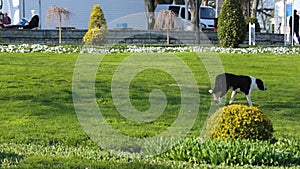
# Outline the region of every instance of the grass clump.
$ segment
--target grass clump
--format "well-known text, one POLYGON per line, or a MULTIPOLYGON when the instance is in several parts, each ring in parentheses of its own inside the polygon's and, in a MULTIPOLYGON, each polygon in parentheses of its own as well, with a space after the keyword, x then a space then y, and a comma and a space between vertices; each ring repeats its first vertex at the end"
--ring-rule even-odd
POLYGON ((299 140, 289 139, 281 139, 271 144, 270 141, 248 140, 235 139, 219 140, 215 139, 203 140, 195 137, 186 139, 172 149, 165 153, 161 155, 163 158, 178 161, 184 161, 191 162, 197 164, 204 164, 226 166, 245 166, 249 165, 254 166, 269 166, 266 168, 270 168, 272 166, 297 167, 300 163, 299 153, 300 147, 299 140))

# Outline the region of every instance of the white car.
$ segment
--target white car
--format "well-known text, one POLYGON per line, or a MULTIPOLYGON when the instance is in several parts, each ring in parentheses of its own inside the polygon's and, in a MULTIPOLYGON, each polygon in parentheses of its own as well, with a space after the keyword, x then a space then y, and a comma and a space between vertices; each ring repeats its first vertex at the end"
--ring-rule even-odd
MULTIPOLYGON (((162 10, 170 10, 174 12, 183 22, 190 24, 191 16, 190 9, 187 10, 188 14, 188 16, 186 19, 185 14, 186 14, 185 7, 186 9, 185 5, 169 4, 158 4, 155 10, 155 12, 156 14, 162 10)), ((199 14, 200 16, 200 23, 202 27, 202 28, 213 29, 214 29, 214 21, 216 16, 215 15, 215 9, 211 7, 207 6, 202 6, 201 5, 199 14)))

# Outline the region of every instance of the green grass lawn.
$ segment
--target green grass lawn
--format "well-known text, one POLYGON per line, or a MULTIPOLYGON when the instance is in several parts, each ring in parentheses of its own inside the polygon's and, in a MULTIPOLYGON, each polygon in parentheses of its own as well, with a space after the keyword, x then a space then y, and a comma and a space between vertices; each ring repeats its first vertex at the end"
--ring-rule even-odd
MULTIPOLYGON (((47 151, 43 153, 43 148, 50 145, 67 146, 75 148, 85 147, 84 151, 92 154, 99 149, 84 131, 78 120, 74 109, 72 97, 72 85, 73 71, 79 54, 53 54, 33 53, 29 54, 11 53, 0 53, 0 134, 0 166, 10 166, 17 165, 19 159, 27 162, 31 160, 38 167, 46 158, 66 163, 70 157, 63 154, 69 150, 62 151, 55 156, 47 155, 47 151), (34 148, 26 147, 32 144, 34 148), (37 148, 33 145, 42 147, 37 148)), ((272 122, 275 130, 274 135, 277 139, 286 137, 300 139, 300 97, 299 93, 300 83, 300 55, 242 54, 219 54, 226 72, 250 75, 263 79, 268 89, 264 92, 255 90, 251 96, 255 106, 259 107, 269 118, 272 122)), ((157 120, 147 123, 137 123, 121 116, 114 106, 111 93, 111 81, 118 66, 129 54, 109 54, 104 57, 98 70, 95 82, 97 103, 107 122, 116 130, 121 133, 132 137, 141 138, 157 135, 171 126, 178 114, 180 106, 180 89, 173 77, 169 74, 157 69, 148 69, 141 72, 130 82, 130 90, 129 94, 132 104, 140 111, 145 111, 151 107, 149 100, 149 93, 154 89, 161 89, 169 99, 165 110, 157 120)), ((211 101, 211 97, 208 92, 210 88, 210 82, 206 70, 197 55, 193 53, 176 53, 190 68, 197 82, 197 86, 187 86, 199 89, 200 99, 200 104, 197 119, 188 136, 199 136, 209 111, 211 101)), ((74 163, 82 163, 82 160, 87 165, 94 162, 90 155, 80 152, 72 160, 76 159, 74 163)), ((98 159, 102 160, 98 167, 115 165, 114 161, 106 160, 107 155, 97 155, 98 159)), ((241 94, 236 97, 235 103, 247 104, 245 96, 241 94)), ((156 167, 167 168, 169 166, 159 166, 148 164, 139 164, 139 167, 156 168, 156 167)), ((154 55, 159 57, 163 54, 137 54, 140 55, 154 55)), ((176 70, 176 65, 165 63, 166 65, 170 64, 176 70)), ((192 97, 193 93, 187 96, 192 97)), ((128 168, 133 167, 128 164, 128 168)))

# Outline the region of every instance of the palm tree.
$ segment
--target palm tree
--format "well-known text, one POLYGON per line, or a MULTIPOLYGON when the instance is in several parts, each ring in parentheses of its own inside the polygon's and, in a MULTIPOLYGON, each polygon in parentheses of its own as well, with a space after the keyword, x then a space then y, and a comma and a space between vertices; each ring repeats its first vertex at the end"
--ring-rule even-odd
POLYGON ((71 13, 68 9, 60 7, 54 6, 52 6, 47 12, 47 16, 46 20, 48 24, 53 24, 51 23, 58 24, 59 24, 59 43, 61 43, 62 39, 62 22, 63 18, 66 22, 69 22, 69 17, 71 13))

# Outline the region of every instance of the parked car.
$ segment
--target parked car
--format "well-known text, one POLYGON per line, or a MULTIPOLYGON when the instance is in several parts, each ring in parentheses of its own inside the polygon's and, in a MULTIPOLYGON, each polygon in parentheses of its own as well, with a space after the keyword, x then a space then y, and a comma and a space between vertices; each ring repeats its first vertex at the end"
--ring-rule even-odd
MULTIPOLYGON (((160 4, 156 6, 155 12, 156 14, 162 10, 170 10, 174 12, 177 16, 179 18, 188 25, 190 25, 191 16, 190 9, 187 10, 188 14, 188 15, 187 19, 185 16, 186 14, 185 7, 186 9, 185 5, 169 4, 160 4)), ((202 28, 213 29, 214 29, 215 11, 215 9, 211 7, 207 6, 202 6, 201 5, 199 14, 200 16, 200 23, 202 27, 202 28)))

